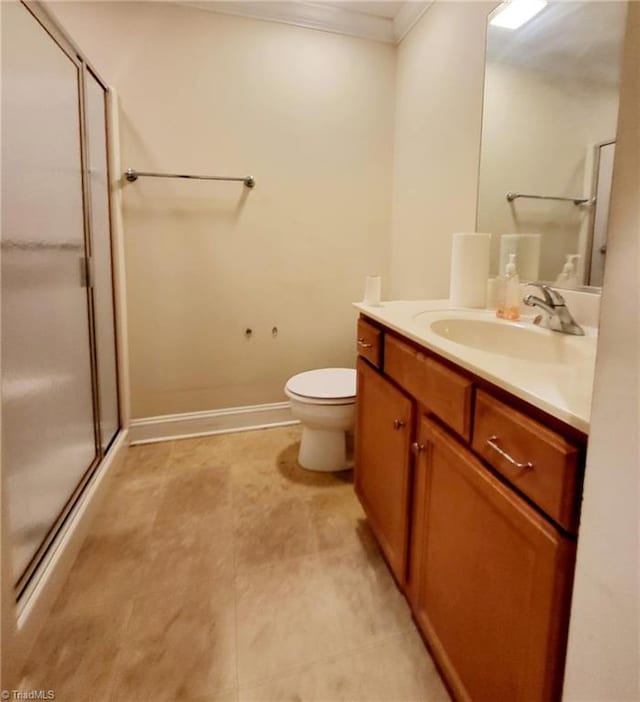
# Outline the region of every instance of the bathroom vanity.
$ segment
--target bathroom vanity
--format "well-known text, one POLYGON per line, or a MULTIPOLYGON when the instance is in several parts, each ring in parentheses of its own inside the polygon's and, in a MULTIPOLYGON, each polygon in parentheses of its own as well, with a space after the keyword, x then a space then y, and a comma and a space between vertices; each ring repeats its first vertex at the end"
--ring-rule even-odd
POLYGON ((446 303, 400 303, 371 307, 356 305, 362 313, 358 322, 357 403, 355 489, 390 568, 456 700, 551 700, 560 699, 588 428, 590 394, 595 356, 595 335, 573 339, 525 324, 502 322, 487 312, 446 310, 446 303))

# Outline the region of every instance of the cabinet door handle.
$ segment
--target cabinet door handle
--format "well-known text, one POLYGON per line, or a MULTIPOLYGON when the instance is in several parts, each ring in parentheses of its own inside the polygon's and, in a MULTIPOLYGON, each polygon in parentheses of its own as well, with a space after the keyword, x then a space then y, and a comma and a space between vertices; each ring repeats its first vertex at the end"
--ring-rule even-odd
POLYGON ((419 443, 417 442, 413 442, 411 446, 412 451, 416 456, 420 454, 425 448, 424 444, 419 443))
POLYGON ((406 425, 405 421, 400 419, 395 419, 393 423, 394 429, 398 430, 402 428, 406 425))
POLYGON ((362 347, 363 348, 372 348, 372 344, 365 341, 364 337, 360 337, 357 341, 358 346, 362 347))
POLYGON ((487 444, 511 465, 518 470, 533 469, 533 465, 531 462, 521 463, 516 460, 501 448, 497 445, 498 438, 495 434, 486 440, 487 444))

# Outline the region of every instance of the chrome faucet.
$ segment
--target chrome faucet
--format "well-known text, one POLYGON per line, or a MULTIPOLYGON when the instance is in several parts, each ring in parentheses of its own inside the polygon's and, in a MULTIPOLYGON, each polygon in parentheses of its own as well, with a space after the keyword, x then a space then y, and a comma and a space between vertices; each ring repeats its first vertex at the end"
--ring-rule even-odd
POLYGON ((543 283, 530 283, 529 285, 534 286, 540 289, 544 299, 542 299, 532 294, 528 294, 524 296, 523 301, 526 305, 542 309, 547 314, 538 316, 534 321, 534 323, 555 331, 567 334, 578 335, 584 335, 584 330, 576 323, 569 310, 563 297, 558 291, 543 283))

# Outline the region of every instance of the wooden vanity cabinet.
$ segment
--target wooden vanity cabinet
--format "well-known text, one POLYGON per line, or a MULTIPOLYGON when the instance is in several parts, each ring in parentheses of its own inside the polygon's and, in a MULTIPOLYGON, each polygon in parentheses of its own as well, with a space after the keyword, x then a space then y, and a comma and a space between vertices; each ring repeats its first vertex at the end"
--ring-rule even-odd
POLYGON ((548 427, 539 411, 529 413, 525 404, 382 326, 361 319, 358 339, 379 340, 378 345, 359 346, 355 473, 355 489, 391 569, 408 600, 418 624, 456 700, 480 702, 546 702, 560 699, 564 665, 586 440, 554 419, 548 427), (371 358, 373 347, 381 350, 371 358))
POLYGON ((414 613, 457 699, 478 702, 552 700, 557 698, 563 670, 568 598, 574 560, 574 544, 484 467, 471 451, 426 417, 421 417, 418 431, 412 553, 412 582, 410 593, 414 613))
POLYGON ((396 580, 402 587, 406 581, 409 528, 410 459, 411 434, 414 423, 414 404, 406 395, 386 380, 360 357, 357 364, 357 407, 355 461, 355 489, 396 580))

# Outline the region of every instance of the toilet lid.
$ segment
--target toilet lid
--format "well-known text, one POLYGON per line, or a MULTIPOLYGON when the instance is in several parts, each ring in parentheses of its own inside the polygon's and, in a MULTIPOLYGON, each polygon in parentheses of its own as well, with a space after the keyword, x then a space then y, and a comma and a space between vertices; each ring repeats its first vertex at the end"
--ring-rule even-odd
POLYGON ((355 369, 339 368, 326 368, 303 372, 290 378, 286 385, 286 389, 295 394, 305 397, 319 399, 340 399, 356 397, 356 373, 355 369))

